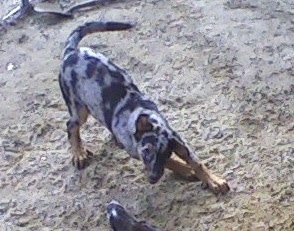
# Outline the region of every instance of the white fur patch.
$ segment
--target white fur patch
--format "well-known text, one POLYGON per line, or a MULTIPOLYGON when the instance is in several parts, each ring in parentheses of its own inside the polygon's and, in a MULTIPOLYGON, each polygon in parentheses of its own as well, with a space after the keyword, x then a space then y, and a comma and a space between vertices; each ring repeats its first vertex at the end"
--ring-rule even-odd
MULTIPOLYGON (((115 218, 118 216, 117 212, 114 207, 113 209, 111 209, 110 213, 107 214, 108 219, 110 219, 110 215, 111 216, 115 218)), ((112 204, 120 205, 120 203, 118 201, 114 200, 112 200, 109 204, 109 206, 112 204)))
POLYGON ((79 48, 79 49, 82 54, 87 54, 92 57, 99 59, 102 63, 108 66, 108 61, 109 59, 102 54, 100 53, 94 53, 96 52, 92 49, 86 47, 83 47, 79 48))
POLYGON ((115 209, 113 209, 111 210, 111 214, 115 219, 118 215, 115 209))

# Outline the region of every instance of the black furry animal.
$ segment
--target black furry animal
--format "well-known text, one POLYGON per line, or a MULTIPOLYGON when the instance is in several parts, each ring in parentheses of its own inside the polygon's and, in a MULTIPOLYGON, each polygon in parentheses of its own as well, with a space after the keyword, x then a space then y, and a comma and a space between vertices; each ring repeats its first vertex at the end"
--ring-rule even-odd
POLYGON ((113 230, 114 231, 160 231, 160 229, 154 226, 149 224, 145 221, 139 221, 132 216, 120 203, 114 200, 113 200, 108 204, 107 209, 107 214, 110 225, 113 230))

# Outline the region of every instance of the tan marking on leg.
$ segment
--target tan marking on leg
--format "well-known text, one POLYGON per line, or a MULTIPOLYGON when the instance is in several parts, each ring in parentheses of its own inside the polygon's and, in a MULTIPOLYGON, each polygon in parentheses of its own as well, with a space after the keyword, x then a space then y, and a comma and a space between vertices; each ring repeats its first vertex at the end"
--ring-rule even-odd
POLYGON ((230 189, 226 180, 219 177, 213 173, 199 160, 197 156, 190 151, 188 147, 178 141, 177 140, 174 146, 174 152, 189 165, 194 171, 197 178, 201 180, 204 184, 207 184, 210 189, 216 194, 221 193, 225 193, 229 191, 230 189))
POLYGON ((80 136, 80 126, 86 122, 88 115, 88 109, 84 108, 80 110, 79 115, 79 119, 78 124, 76 124, 72 127, 69 129, 70 137, 69 141, 71 146, 72 160, 73 165, 80 170, 80 169, 84 169, 88 164, 88 158, 93 154, 85 149, 84 150, 80 136))
POLYGON ((221 193, 225 193, 229 191, 230 189, 226 180, 216 175, 210 170, 202 163, 197 163, 193 161, 188 162, 193 169, 197 177, 205 184, 207 184, 210 189, 216 194, 221 193))
POLYGON ((83 148, 82 143, 80 137, 80 127, 81 126, 77 125, 70 129, 70 137, 69 141, 71 146, 72 160, 74 166, 79 169, 83 169, 84 167, 85 159, 86 161, 87 157, 85 150, 83 148))
POLYGON ((199 180, 196 175, 192 168, 188 165, 183 160, 178 157, 174 155, 166 162, 165 167, 166 168, 173 171, 174 172, 182 177, 186 180, 191 181, 197 181, 199 180))

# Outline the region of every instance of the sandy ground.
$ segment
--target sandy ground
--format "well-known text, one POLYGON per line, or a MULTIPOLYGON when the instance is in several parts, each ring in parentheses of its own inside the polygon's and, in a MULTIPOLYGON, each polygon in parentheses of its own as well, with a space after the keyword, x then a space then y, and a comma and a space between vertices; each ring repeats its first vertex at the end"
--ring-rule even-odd
MULTIPOLYGON (((20 21, 1 35, 0 42, 0 153, 0 230, 65 230, 109 230, 105 212, 106 203, 113 199, 117 199, 139 218, 144 218, 168 231, 209 230, 276 230, 287 231, 294 230, 294 76, 294 5, 292 0, 275 1, 271 0, 218 1, 204 0, 151 1, 126 0, 75 14, 74 20, 63 20, 47 15, 33 14, 20 21), (95 153, 95 159, 85 171, 79 172, 71 166, 65 127, 68 114, 61 96, 57 80, 61 52, 66 38, 73 29, 84 22, 99 19, 137 21, 137 27, 132 31, 95 34, 86 38, 82 43, 108 56, 129 72, 142 90, 152 96, 171 123, 189 142, 199 155, 210 167, 228 180, 232 190, 228 195, 217 197, 207 190, 203 190, 198 182, 185 182, 168 171, 157 185, 149 185, 141 172, 142 166, 138 161, 131 160, 126 153, 110 142, 110 134, 91 118, 85 126, 82 137, 95 153)), ((17 2, 4 0, 0 10, 0 17, 9 11, 17 2)))

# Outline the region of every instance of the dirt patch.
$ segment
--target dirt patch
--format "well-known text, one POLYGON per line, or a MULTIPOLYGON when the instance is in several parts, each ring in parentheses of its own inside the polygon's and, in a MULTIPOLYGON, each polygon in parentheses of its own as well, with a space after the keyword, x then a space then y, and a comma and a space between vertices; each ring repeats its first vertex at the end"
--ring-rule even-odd
MULTIPOLYGON (((33 14, 20 21, 1 35, 0 46, 0 113, 1 119, 0 154, 0 230, 109 230, 105 212, 106 203, 116 198, 138 217, 147 219, 168 231, 179 230, 294 230, 294 169, 294 138, 294 68, 294 4, 291 0, 278 1, 267 0, 255 1, 212 1, 198 0, 158 1, 154 0, 140 1, 133 0, 109 4, 90 11, 76 13, 74 20, 61 20, 49 15, 33 14), (92 47, 108 56, 130 73, 141 90, 152 96, 171 123, 189 142, 201 158, 206 160, 213 169, 224 176, 230 183, 232 190, 227 196, 217 197, 200 187, 199 183, 181 181, 168 171, 158 185, 149 185, 141 173, 142 164, 130 159, 127 154, 110 142, 110 134, 93 119, 85 125, 82 135, 85 141, 95 152, 95 161, 84 171, 79 173, 70 164, 65 126, 68 115, 58 87, 57 77, 62 49, 67 36, 78 24, 99 18, 109 20, 124 20, 137 22, 136 28, 128 32, 101 33, 92 35, 83 40, 82 44, 92 47)), ((1 17, 18 2, 4 1, 0 15, 1 17)))

